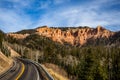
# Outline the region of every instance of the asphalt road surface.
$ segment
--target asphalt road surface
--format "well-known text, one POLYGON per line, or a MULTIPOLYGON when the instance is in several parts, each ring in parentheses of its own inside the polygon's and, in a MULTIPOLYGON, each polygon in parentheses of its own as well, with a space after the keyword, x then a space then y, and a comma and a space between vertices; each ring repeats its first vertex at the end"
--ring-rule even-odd
MULTIPOLYGON (((40 71, 39 71, 37 66, 33 63, 27 60, 21 59, 16 59, 13 65, 6 73, 1 76, 0 75, 0 80, 46 80, 42 78, 44 77, 40 74, 40 71)), ((50 80, 49 78, 48 80, 50 80)))

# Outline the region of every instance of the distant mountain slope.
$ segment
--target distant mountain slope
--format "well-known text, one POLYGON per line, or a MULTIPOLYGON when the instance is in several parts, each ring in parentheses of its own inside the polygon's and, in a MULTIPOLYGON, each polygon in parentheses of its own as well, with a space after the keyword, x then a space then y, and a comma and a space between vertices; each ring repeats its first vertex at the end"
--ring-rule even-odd
POLYGON ((106 29, 100 26, 99 26, 96 28, 83 27, 71 28, 50 28, 46 26, 42 27, 41 27, 34 29, 35 32, 30 33, 29 30, 21 33, 22 32, 16 33, 8 33, 6 39, 11 45, 11 47, 21 54, 22 57, 27 58, 38 61, 40 63, 50 63, 54 64, 58 66, 66 71, 69 79, 72 80, 86 80, 90 79, 95 80, 99 79, 102 80, 109 80, 107 79, 116 80, 120 80, 120 74, 118 74, 120 70, 120 50, 119 46, 120 40, 120 33, 118 32, 113 32, 106 29), (108 75, 112 74, 112 76, 110 76, 108 75))
POLYGON ((95 45, 106 45, 110 43, 112 42, 110 41, 114 42, 112 41, 113 39, 111 38, 118 38, 115 36, 118 36, 119 38, 118 32, 113 32, 104 28, 100 26, 97 26, 97 28, 81 27, 75 27, 77 28, 73 27, 75 28, 71 27, 72 28, 68 27, 54 28, 52 27, 50 28, 46 26, 42 26, 44 27, 39 27, 35 29, 32 29, 24 30, 14 33, 8 33, 7 35, 17 39, 24 39, 28 36, 32 34, 36 34, 47 37, 56 42, 58 42, 62 44, 68 44, 76 46, 80 46, 95 45))
POLYGON ((27 30, 22 30, 15 33, 20 34, 27 34, 25 33, 30 34, 35 33, 35 29, 27 29, 29 30, 25 29, 27 30))

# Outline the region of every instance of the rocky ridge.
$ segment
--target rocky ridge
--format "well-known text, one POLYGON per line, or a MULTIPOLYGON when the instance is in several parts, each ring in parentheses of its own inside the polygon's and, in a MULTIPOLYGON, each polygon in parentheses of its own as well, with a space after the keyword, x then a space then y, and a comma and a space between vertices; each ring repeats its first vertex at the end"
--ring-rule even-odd
MULTIPOLYGON (((43 36, 51 38, 53 41, 60 42, 61 44, 66 43, 68 43, 72 45, 85 45, 83 44, 87 43, 88 40, 91 39, 106 38, 106 39, 114 35, 116 33, 111 31, 110 31, 100 26, 98 26, 95 28, 83 27, 73 28, 69 28, 64 30, 61 28, 50 28, 46 26, 44 26, 42 27, 36 28, 34 34, 38 34, 43 36)), ((18 39, 23 39, 30 35, 30 33, 21 34, 19 33, 20 34, 14 33, 9 33, 11 34, 6 34, 8 35, 18 39)))
POLYGON ((46 26, 46 27, 41 28, 37 28, 36 30, 38 34, 44 36, 49 37, 54 41, 56 41, 62 43, 66 42, 71 44, 74 45, 78 44, 82 45, 86 43, 88 39, 93 38, 93 39, 102 38, 108 38, 113 35, 115 34, 115 33, 105 29, 106 28, 104 28, 100 26, 99 26, 96 28, 85 28, 87 27, 79 28, 71 29, 71 28, 64 31, 58 28, 59 29, 50 28, 46 26))

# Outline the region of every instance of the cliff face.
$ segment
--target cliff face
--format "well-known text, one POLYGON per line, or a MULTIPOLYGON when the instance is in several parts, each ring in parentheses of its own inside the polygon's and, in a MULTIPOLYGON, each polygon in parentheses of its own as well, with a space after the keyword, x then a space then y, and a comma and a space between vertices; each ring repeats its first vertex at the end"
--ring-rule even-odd
POLYGON ((103 38, 108 38, 113 35, 115 34, 115 33, 105 29, 106 28, 102 28, 104 27, 99 26, 96 28, 85 28, 87 27, 79 28, 73 28, 75 29, 70 28, 64 31, 64 30, 57 28, 59 29, 53 28, 48 28, 47 26, 42 28, 37 28, 36 31, 38 34, 44 36, 49 37, 54 41, 56 41, 62 43, 66 42, 71 44, 74 45, 78 45, 76 44, 83 45, 88 41, 86 40, 88 40, 92 38, 92 39, 103 38))
MULTIPOLYGON (((35 33, 31 33, 32 34, 37 34, 47 37, 51 38, 54 42, 55 41, 62 43, 60 44, 68 43, 72 45, 83 45, 88 42, 89 39, 93 39, 94 41, 94 39, 105 38, 107 39, 115 34, 115 32, 110 32, 112 31, 107 30, 104 28, 100 26, 99 26, 96 28, 83 27, 73 28, 50 28, 46 26, 42 27, 40 27, 35 29, 34 32, 35 33)), ((29 33, 20 34, 14 33, 9 33, 11 34, 6 34, 8 35, 18 39, 23 39, 30 35, 31 34, 29 33)))

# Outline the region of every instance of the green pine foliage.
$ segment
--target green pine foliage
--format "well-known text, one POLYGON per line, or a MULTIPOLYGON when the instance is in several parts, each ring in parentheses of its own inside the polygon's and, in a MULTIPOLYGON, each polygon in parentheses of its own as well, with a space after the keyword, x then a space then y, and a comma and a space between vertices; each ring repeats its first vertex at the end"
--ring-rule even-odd
POLYGON ((5 56, 10 57, 10 51, 6 45, 5 46, 3 42, 2 44, 1 51, 5 56))
POLYGON ((0 29, 0 49, 2 47, 3 35, 3 33, 0 29))
POLYGON ((0 50, 2 53, 8 57, 10 56, 10 51, 6 45, 6 44, 5 40, 4 42, 5 36, 4 32, 0 30, 0 50))

